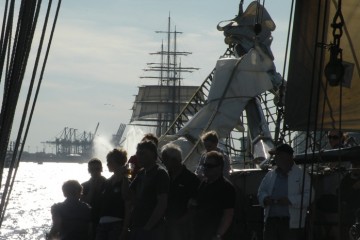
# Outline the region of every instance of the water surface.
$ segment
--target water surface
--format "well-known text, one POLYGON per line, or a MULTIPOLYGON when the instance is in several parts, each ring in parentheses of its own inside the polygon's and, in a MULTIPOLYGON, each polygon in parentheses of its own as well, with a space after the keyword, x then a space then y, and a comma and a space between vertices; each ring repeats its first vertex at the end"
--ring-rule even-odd
MULTIPOLYGON (((89 176, 87 169, 87 164, 69 163, 46 163, 41 164, 22 162, 19 168, 5 216, 4 221, 0 230, 0 240, 36 240, 45 239, 45 233, 49 231, 51 226, 51 217, 50 208, 54 203, 63 201, 64 199, 61 189, 62 184, 67 180, 72 179, 78 180, 80 183, 88 180, 89 176)), ((104 176, 109 177, 110 173, 106 169, 106 164, 103 164, 104 170, 104 176)))

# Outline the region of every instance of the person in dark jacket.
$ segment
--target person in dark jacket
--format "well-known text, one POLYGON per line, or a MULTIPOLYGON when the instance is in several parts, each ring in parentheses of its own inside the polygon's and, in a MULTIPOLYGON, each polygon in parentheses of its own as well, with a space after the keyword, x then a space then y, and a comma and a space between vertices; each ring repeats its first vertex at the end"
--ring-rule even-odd
POLYGON ((130 212, 129 185, 129 179, 127 178, 125 164, 127 161, 127 152, 123 149, 117 148, 110 151, 107 155, 107 164, 110 172, 114 172, 110 178, 106 180, 104 190, 101 196, 100 218, 97 230, 96 239, 99 240, 121 240, 125 239, 128 231, 130 212))
POLYGON ((221 240, 230 238, 231 232, 230 227, 233 219, 235 203, 235 189, 230 181, 223 176, 224 160, 224 156, 220 153, 216 151, 211 151, 206 153, 205 161, 203 165, 205 178, 200 184, 196 197, 192 202, 192 207, 195 208, 195 213, 193 216, 193 240, 221 240))
POLYGON ((190 235, 190 229, 191 227, 188 209, 189 201, 190 199, 195 197, 199 186, 200 181, 194 173, 188 170, 186 166, 182 162, 182 152, 179 146, 170 143, 165 145, 162 149, 161 155, 161 159, 168 171, 170 178, 170 188, 168 198, 168 206, 165 214, 166 220, 165 229, 166 239, 179 240, 188 240, 190 235))
POLYGON ((130 185, 130 189, 133 197, 134 207, 132 214, 131 239, 134 240, 163 240, 164 217, 167 204, 169 185, 169 176, 165 169, 160 166, 157 162, 157 146, 151 141, 146 140, 141 142, 137 146, 137 150, 136 155, 140 165, 142 168, 130 185))
POLYGON ((80 199, 84 202, 88 203, 91 207, 92 211, 93 238, 90 239, 95 239, 97 226, 100 218, 99 214, 100 208, 101 194, 103 191, 105 186, 106 178, 100 174, 103 170, 102 166, 102 162, 96 158, 92 158, 88 163, 88 171, 91 176, 89 180, 81 184, 83 187, 83 193, 80 199))

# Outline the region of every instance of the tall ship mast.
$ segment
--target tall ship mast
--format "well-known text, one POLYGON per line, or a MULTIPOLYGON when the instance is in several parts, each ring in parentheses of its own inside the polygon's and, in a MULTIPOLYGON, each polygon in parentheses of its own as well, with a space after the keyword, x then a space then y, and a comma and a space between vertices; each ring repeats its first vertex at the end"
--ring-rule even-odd
MULTIPOLYGON (((169 15, 168 20, 168 26, 166 31, 154 31, 157 33, 166 35, 166 45, 162 41, 160 50, 149 54, 159 56, 160 62, 147 63, 147 67, 143 70, 147 74, 139 78, 151 80, 157 80, 157 85, 145 85, 139 86, 139 90, 136 96, 132 109, 133 111, 129 125, 152 128, 150 131, 159 136, 163 135, 178 116, 180 112, 197 90, 199 86, 190 86, 182 84, 183 76, 184 73, 192 73, 200 68, 182 66, 180 56, 188 56, 192 52, 178 51, 177 38, 182 32, 176 30, 176 25, 173 31, 171 25, 171 19, 169 15)), ((186 116, 180 120, 185 123, 190 116, 186 116)), ((178 129, 174 128, 173 131, 174 134, 178 129)))

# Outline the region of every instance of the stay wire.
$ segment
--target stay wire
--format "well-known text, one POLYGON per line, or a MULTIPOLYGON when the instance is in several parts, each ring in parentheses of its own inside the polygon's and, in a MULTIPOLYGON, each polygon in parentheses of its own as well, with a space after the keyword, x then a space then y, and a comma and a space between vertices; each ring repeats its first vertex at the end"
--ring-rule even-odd
POLYGON ((12 0, 10 8, 8 5, 9 1, 10 0, 6 0, 3 15, 3 21, 1 33, 0 42, 0 84, 3 75, 2 73, 4 68, 6 52, 8 44, 10 46, 11 33, 13 17, 14 16, 13 11, 14 13, 14 1, 16 0, 12 0))
MULTIPOLYGON (((306 135, 308 136, 310 135, 311 113, 312 106, 313 100, 316 103, 320 102, 319 101, 322 75, 321 70, 318 74, 317 80, 318 79, 319 79, 317 87, 317 98, 314 100, 313 98, 314 98, 313 94, 310 94, 310 99, 308 107, 307 126, 306 135)), ((312 93, 314 90, 316 81, 315 80, 315 74, 314 70, 316 69, 316 58, 313 59, 313 64, 312 68, 313 70, 312 75, 311 88, 310 92, 312 93)), ((316 142, 317 135, 316 135, 318 123, 318 117, 315 118, 314 127, 314 137, 313 135, 314 140, 312 141, 316 142)), ((318 23, 320 22, 321 10, 321 4, 319 1, 318 5, 317 10, 317 17, 316 22, 318 23)), ((322 34, 321 36, 323 41, 325 37, 326 22, 323 18, 322 34)), ((320 28, 319 24, 317 24, 316 28, 316 32, 315 36, 320 36, 319 32, 320 28)), ((312 147, 312 159, 315 159, 315 143, 312 147)), ((314 46, 314 56, 317 56, 318 48, 316 44, 314 46)), ((314 168, 314 164, 312 161, 311 166, 311 174, 313 174, 314 168)), ((319 109, 319 108, 318 104, 316 104, 315 105, 315 113, 317 113, 319 109)), ((306 138, 306 144, 305 142, 306 149, 307 149, 309 145, 308 141, 310 139, 306 138)), ((305 174, 306 168, 306 164, 304 164, 304 168, 303 177, 305 174)), ((307 160, 308 152, 308 151, 305 151, 305 157, 307 160)), ((310 184, 311 190, 313 186, 313 183, 311 179, 310 184)), ((310 193, 310 201, 312 197, 312 190, 310 193)), ((323 50, 321 50, 321 55, 323 54, 323 50)), ((324 11, 326 11, 326 7, 325 6, 324 11)), ((326 16, 326 14, 324 14, 324 19, 326 16)), ((322 64, 321 61, 318 63, 322 64)), ((304 190, 304 185, 303 188, 304 190)))
MULTIPOLYGON (((33 38, 34 32, 36 27, 36 23, 40 7, 40 3, 35 11, 36 4, 36 0, 34 0, 25 7, 27 12, 22 20, 27 19, 27 26, 25 27, 28 34, 26 37, 24 50, 25 52, 21 67, 19 83, 20 87, 23 80, 24 73, 26 68, 25 64, 27 63, 27 59, 29 55, 33 38), (33 20, 32 18, 35 12, 35 17, 33 20)), ((13 153, 8 172, 7 179, 1 199, 0 208, 0 228, 3 221, 4 215, 5 213, 6 199, 8 199, 9 195, 10 182, 11 180, 14 168, 17 168, 16 160, 17 152, 20 142, 22 130, 22 127, 20 127, 17 140, 14 149, 13 153)), ((23 113, 23 117, 22 122, 26 117, 26 113, 23 113)))
MULTIPOLYGON (((18 19, 17 26, 15 34, 14 43, 12 49, 9 66, 6 76, 4 86, 3 99, 1 111, 0 116, 0 142, 2 143, 0 146, 0 187, 1 185, 3 172, 7 153, 7 149, 8 145, 14 117, 16 106, 17 101, 19 93, 19 86, 18 81, 20 80, 19 73, 21 67, 22 61, 18 58, 26 56, 25 52, 25 46, 24 41, 20 41, 19 39, 25 39, 18 36, 23 35, 26 27, 22 27, 21 23, 25 17, 25 1, 22 1, 20 6, 18 19)), ((23 21, 28 25, 30 21, 26 20, 28 21, 23 21)))
MULTIPOLYGON (((42 81, 45 68, 50 50, 51 45, 54 33, 61 4, 61 0, 59 0, 52 28, 48 44, 46 53, 44 59, 37 87, 34 99, 31 110, 25 133, 23 140, 23 143, 25 143, 27 138, 28 133, 31 123, 32 118, 35 108, 42 81)), ((19 156, 17 162, 19 164, 21 157, 25 144, 22 144, 19 156)), ((49 0, 48 11, 49 12, 52 5, 52 0, 49 0)), ((12 181, 13 186, 14 182, 18 167, 17 169, 16 167, 16 171, 12 181)), ((46 29, 46 25, 44 23, 43 34, 45 34, 46 29)), ((6 205, 8 203, 8 199, 7 201, 6 205)))
POLYGON ((3 15, 3 19, 1 31, 0 40, 0 48, 3 48, 4 37, 6 22, 7 17, 8 13, 8 8, 9 0, 6 0, 5 3, 3 15))
POLYGON ((281 142, 284 140, 285 136, 285 132, 287 128, 283 119, 285 110, 283 104, 284 95, 285 87, 285 82, 284 78, 287 65, 288 57, 288 52, 290 41, 290 35, 291 27, 293 23, 293 18, 294 0, 292 0, 290 13, 289 18, 288 30, 286 44, 285 48, 284 63, 282 75, 282 82, 279 89, 279 103, 277 106, 277 118, 275 128, 275 134, 274 139, 277 144, 277 142, 281 142), (283 120, 283 122, 282 131, 280 131, 280 125, 283 120))
MULTIPOLYGON (((208 130, 216 116, 218 112, 218 111, 222 104, 225 98, 225 96, 229 88, 231 83, 234 78, 236 71, 240 63, 242 62, 243 58, 239 58, 234 65, 234 67, 230 75, 229 80, 227 83, 221 96, 219 99, 215 109, 206 124, 202 131, 202 134, 206 132, 208 130)), ((188 160, 188 159, 198 146, 200 144, 201 140, 200 137, 196 142, 193 147, 184 159, 183 163, 184 162, 188 160)))
MULTIPOLYGON (((9 192, 6 199, 5 206, 2 212, 5 213, 13 187, 16 177, 21 157, 25 144, 28 132, 30 127, 31 121, 36 103, 37 98, 39 91, 44 70, 46 65, 47 59, 49 52, 56 23, 60 6, 58 3, 58 7, 56 13, 55 18, 50 36, 46 54, 44 58, 40 79, 38 83, 37 90, 34 99, 31 111, 25 133, 17 160, 15 163, 15 171, 12 177, 9 192)), ((49 0, 48 8, 47 11, 43 27, 37 55, 34 67, 30 86, 27 98, 20 129, 15 149, 17 150, 19 148, 21 140, 20 139, 23 128, 28 110, 29 105, 36 74, 41 53, 43 45, 45 35, 48 23, 49 16, 52 4, 52 0, 49 0)), ((37 14, 35 15, 37 20, 39 13, 41 4, 41 0, 40 0, 38 4, 37 14)), ((0 215, 0 226, 1 226, 4 216, 5 215, 0 215)), ((18 155, 14 153, 14 158, 18 155)))

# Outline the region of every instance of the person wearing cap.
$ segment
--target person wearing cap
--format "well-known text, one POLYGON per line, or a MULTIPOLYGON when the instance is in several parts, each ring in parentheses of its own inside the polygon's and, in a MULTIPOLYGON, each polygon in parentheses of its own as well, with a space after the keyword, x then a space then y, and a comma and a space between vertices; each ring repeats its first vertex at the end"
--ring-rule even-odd
POLYGON ((294 151, 290 145, 286 144, 281 144, 274 149, 269 151, 269 153, 275 155, 274 159, 277 167, 268 172, 264 177, 258 189, 258 197, 259 203, 264 209, 264 240, 295 240, 305 239, 305 234, 304 230, 306 214, 307 209, 310 203, 310 195, 313 196, 311 193, 310 176, 294 163, 293 156, 294 151))

